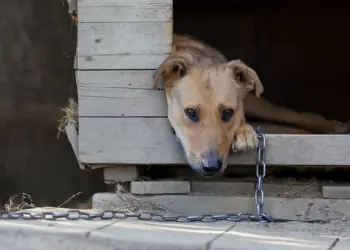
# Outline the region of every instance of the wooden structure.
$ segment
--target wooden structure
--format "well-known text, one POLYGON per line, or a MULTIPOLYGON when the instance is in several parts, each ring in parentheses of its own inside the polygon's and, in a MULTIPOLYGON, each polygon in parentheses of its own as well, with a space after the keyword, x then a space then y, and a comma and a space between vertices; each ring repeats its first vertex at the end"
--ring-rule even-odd
MULTIPOLYGON (((79 160, 83 165, 88 164, 94 167, 106 167, 129 164, 186 164, 185 158, 171 131, 166 115, 167 110, 163 90, 154 90, 152 74, 170 51, 173 31, 173 0, 79 0, 78 5, 78 17, 77 79, 79 98, 79 129, 78 154, 79 160)), ((271 165, 350 165, 350 135, 281 135, 269 134, 267 138, 268 142, 267 163, 271 165)), ((230 158, 229 163, 235 165, 250 165, 255 163, 255 152, 236 155, 230 158)))

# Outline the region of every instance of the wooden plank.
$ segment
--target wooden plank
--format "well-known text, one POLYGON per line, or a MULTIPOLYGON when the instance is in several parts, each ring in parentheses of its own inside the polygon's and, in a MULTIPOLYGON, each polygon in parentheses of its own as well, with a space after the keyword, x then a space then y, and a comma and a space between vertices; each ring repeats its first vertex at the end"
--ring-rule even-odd
POLYGON ((119 70, 115 71, 78 71, 77 76, 78 88, 83 87, 105 88, 126 88, 147 89, 152 90, 154 84, 153 75, 156 70, 119 70))
POLYGON ((347 184, 327 184, 322 186, 322 190, 323 198, 330 199, 350 199, 350 186, 347 184))
POLYGON ((137 168, 135 165, 109 165, 108 168, 103 171, 104 178, 105 182, 117 184, 121 182, 128 182, 132 181, 137 180, 139 176, 137 168))
POLYGON ((83 117, 119 117, 123 116, 130 117, 167 117, 167 105, 164 92, 163 90, 155 90, 133 89, 109 87, 102 88, 98 87, 86 86, 79 84, 79 115, 83 117))
POLYGON ((153 76, 154 70, 142 70, 144 71, 133 70, 125 71, 121 70, 119 71, 78 71, 79 115, 85 117, 118 117, 122 116, 143 117, 151 116, 152 117, 167 117, 167 106, 163 90, 153 90, 153 76))
MULTIPOLYGON (((85 118, 81 117, 79 120, 79 157, 81 162, 95 164, 186 164, 185 158, 166 118, 85 118)), ((267 137, 267 151, 266 160, 268 165, 350 165, 350 135, 281 135, 269 134, 267 137)), ((237 154, 230 157, 229 162, 230 165, 254 165, 256 153, 252 151, 253 152, 237 154)))
POLYGON ((106 7, 113 7, 128 6, 126 7, 134 6, 138 6, 159 5, 172 5, 173 1, 174 0, 102 0, 104 1, 98 0, 79 0, 78 3, 79 8, 88 7, 101 7, 99 6, 106 7))
POLYGON ((172 22, 140 22, 136 23, 78 23, 78 47, 77 51, 78 55, 105 55, 122 54, 126 55, 135 54, 162 54, 169 53, 171 49, 172 39, 172 22))
POLYGON ((82 8, 84 7, 79 8, 79 23, 96 22, 106 22, 110 23, 121 22, 155 22, 160 21, 167 22, 172 20, 172 6, 147 4, 142 4, 138 6, 117 6, 119 7, 105 6, 92 7, 82 8))
POLYGON ((125 54, 103 55, 77 55, 77 68, 80 70, 115 70, 122 69, 120 70, 135 69, 156 69, 164 60, 167 57, 168 53, 162 54, 128 54, 130 55, 125 54))

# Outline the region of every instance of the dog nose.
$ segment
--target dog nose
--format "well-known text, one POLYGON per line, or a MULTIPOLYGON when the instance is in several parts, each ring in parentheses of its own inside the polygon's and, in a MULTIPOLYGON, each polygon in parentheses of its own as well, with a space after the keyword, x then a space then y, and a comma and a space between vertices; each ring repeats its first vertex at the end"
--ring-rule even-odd
POLYGON ((222 159, 221 158, 217 153, 213 152, 209 152, 205 154, 204 155, 203 165, 203 169, 206 173, 211 174, 213 174, 220 171, 222 167, 223 163, 222 159))

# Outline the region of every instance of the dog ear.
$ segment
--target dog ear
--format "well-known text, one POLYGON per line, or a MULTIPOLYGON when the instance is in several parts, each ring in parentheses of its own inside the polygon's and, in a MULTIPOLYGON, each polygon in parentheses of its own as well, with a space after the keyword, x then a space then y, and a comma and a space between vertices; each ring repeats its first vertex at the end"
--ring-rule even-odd
POLYGON ((227 63, 226 67, 232 70, 233 76, 236 81, 240 85, 248 92, 249 92, 255 89, 255 93, 258 98, 263 92, 263 86, 258 76, 254 70, 245 64, 240 60, 234 60, 227 63))
POLYGON ((184 57, 180 56, 175 53, 176 48, 173 48, 173 50, 169 57, 168 56, 165 60, 156 71, 154 75, 154 88, 157 88, 159 83, 160 77, 166 77, 172 74, 177 74, 179 78, 180 78, 186 75, 188 67, 188 65, 187 61, 184 57))

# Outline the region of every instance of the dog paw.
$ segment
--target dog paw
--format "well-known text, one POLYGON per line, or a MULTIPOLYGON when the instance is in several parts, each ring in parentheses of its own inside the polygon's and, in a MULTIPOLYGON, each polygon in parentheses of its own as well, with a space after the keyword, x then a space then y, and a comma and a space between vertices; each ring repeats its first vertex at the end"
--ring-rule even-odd
POLYGON ((243 124, 237 129, 234 140, 232 144, 232 152, 245 152, 250 150, 256 147, 258 141, 256 132, 252 126, 248 124, 243 124))

